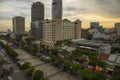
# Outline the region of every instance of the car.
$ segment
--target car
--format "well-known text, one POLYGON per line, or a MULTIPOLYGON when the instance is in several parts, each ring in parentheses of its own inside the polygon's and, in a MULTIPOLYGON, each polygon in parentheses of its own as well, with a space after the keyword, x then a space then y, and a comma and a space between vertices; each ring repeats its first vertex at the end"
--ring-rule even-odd
POLYGON ((11 76, 8 76, 7 80, 13 80, 11 76))

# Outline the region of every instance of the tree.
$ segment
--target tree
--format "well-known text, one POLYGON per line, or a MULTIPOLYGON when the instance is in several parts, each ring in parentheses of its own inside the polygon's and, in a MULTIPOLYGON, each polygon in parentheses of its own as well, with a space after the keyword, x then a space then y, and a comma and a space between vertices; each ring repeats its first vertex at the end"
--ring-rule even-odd
POLYGON ((26 71, 28 74, 28 75, 32 76, 33 72, 35 71, 35 67, 31 66, 28 66, 30 67, 26 69, 26 71))
POLYGON ((14 58, 19 56, 18 55, 13 49, 12 49, 8 46, 6 46, 4 47, 9 55, 14 58))
POLYGON ((98 57, 95 56, 91 56, 89 57, 90 61, 89 63, 95 67, 96 65, 102 67, 104 70, 106 67, 106 63, 96 58, 98 57))
POLYGON ((44 77, 44 73, 40 70, 36 70, 38 71, 35 71, 33 75, 32 80, 42 80, 44 77))
POLYGON ((26 62, 20 67, 24 70, 30 67, 31 65, 31 63, 27 62, 26 62))
POLYGON ((77 49, 76 50, 75 49, 69 57, 70 61, 71 60, 79 61, 82 55, 80 51, 77 49))
POLYGON ((68 60, 66 60, 63 65, 63 68, 66 70, 70 70, 70 66, 73 64, 68 60))
POLYGON ((57 57, 55 56, 51 56, 51 60, 54 64, 57 59, 57 57))
POLYGON ((100 72, 99 73, 95 73, 92 79, 93 80, 106 80, 106 77, 104 73, 100 72))
POLYGON ((72 72, 78 72, 76 71, 80 70, 80 64, 72 64, 70 68, 72 72))
POLYGON ((53 55, 57 55, 58 53, 58 49, 51 49, 52 56, 53 55))
POLYGON ((120 76, 119 75, 115 75, 113 78, 113 80, 120 80, 120 76))
POLYGON ((115 72, 115 76, 114 74, 113 80, 120 80, 120 75, 119 77, 120 71, 120 66, 115 66, 114 70, 115 72))
POLYGON ((82 72, 82 76, 83 80, 92 80, 93 76, 93 75, 92 71, 88 70, 89 69, 84 69, 82 72))
POLYGON ((65 58, 66 60, 67 58, 67 54, 68 56, 69 52, 65 50, 64 49, 61 53, 65 58))

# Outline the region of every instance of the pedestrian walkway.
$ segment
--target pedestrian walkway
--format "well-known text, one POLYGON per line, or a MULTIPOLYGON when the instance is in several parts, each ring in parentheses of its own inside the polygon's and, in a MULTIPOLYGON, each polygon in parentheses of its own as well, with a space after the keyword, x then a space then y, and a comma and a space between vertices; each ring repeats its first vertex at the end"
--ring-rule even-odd
POLYGON ((19 54, 19 57, 17 58, 24 60, 25 62, 29 62, 34 66, 36 66, 34 67, 38 70, 42 70, 44 72, 45 76, 46 77, 47 77, 51 80, 79 80, 77 78, 67 73, 61 71, 61 69, 55 67, 48 63, 46 63, 42 61, 37 58, 35 58, 31 55, 24 51, 20 49, 16 49, 15 51, 19 54))

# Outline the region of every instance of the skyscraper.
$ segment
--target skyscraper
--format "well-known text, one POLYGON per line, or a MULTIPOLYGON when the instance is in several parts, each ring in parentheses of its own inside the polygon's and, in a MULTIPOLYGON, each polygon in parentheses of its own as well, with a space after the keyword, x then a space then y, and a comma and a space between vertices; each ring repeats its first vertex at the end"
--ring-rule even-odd
POLYGON ((44 19, 44 4, 40 2, 35 2, 37 3, 33 3, 31 9, 31 22, 36 21, 43 21, 44 19))
POLYGON ((52 19, 54 20, 58 19, 62 19, 62 0, 52 0, 52 19))
POLYGON ((25 18, 20 16, 17 16, 13 18, 13 32, 17 35, 23 35, 25 31, 25 18))
POLYGON ((42 21, 44 20, 44 4, 40 2, 36 2, 32 4, 31 11, 31 35, 38 39, 42 39, 42 31, 43 25, 42 21))

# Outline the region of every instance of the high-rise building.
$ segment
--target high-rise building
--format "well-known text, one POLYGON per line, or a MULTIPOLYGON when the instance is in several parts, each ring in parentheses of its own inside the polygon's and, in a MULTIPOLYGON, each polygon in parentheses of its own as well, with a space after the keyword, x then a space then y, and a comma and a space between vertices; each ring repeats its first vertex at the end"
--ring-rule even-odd
POLYGON ((36 21, 43 21, 44 19, 44 4, 40 2, 35 2, 37 3, 33 3, 31 9, 31 22, 36 21))
POLYGON ((44 4, 40 2, 36 2, 32 4, 31 11, 31 35, 38 39, 42 39, 42 31, 43 33, 42 29, 43 25, 42 21, 44 20, 44 4))
POLYGON ((62 0, 52 0, 52 19, 54 20, 58 19, 62 19, 62 0))
POLYGON ((120 23, 115 23, 115 29, 118 37, 119 35, 120 37, 120 23))
POLYGON ((32 23, 31 32, 32 36, 33 36, 38 39, 42 39, 43 35, 43 21, 35 21, 33 22, 32 23))
POLYGON ((21 16, 17 16, 13 18, 13 32, 17 35, 23 35, 25 31, 25 18, 21 16))

